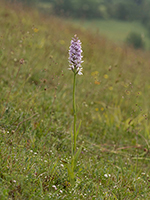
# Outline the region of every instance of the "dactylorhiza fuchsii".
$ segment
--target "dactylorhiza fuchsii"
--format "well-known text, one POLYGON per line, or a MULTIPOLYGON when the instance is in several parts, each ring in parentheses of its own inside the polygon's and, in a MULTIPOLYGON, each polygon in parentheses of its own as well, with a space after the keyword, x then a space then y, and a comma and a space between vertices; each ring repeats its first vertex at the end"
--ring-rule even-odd
POLYGON ((81 46, 81 42, 78 38, 77 35, 74 35, 74 36, 71 41, 71 44, 69 50, 69 65, 70 63, 69 68, 71 70, 76 74, 82 75, 82 70, 81 63, 83 62, 82 59, 83 56, 81 55, 82 51, 81 46))
POLYGON ((81 43, 76 34, 74 36, 71 41, 71 44, 69 48, 69 59, 68 57, 69 63, 69 70, 72 70, 73 72, 74 77, 73 82, 73 113, 74 117, 73 130, 71 130, 71 144, 72 142, 71 149, 72 152, 71 161, 67 166, 69 178, 71 183, 74 185, 75 179, 75 173, 77 165, 77 161, 81 152, 82 148, 82 144, 80 147, 81 148, 76 149, 76 145, 77 139, 79 132, 81 124, 81 121, 78 127, 78 129, 76 129, 76 121, 77 117, 76 112, 75 93, 76 83, 76 75, 82 75, 82 69, 81 65, 83 61, 82 62, 82 58, 83 56, 81 55, 82 51, 81 47, 81 43))

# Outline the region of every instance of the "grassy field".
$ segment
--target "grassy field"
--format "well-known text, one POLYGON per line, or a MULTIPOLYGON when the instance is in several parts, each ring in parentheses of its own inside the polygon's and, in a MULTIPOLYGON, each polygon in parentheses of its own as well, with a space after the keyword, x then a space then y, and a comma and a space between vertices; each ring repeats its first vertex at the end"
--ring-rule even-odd
POLYGON ((56 17, 45 17, 32 10, 18 6, 6 5, 0 0, 0 69, 1 73, 0 80, 0 90, 1 94, 0 103, 0 200, 11 199, 15 200, 22 199, 33 199, 37 200, 46 199, 92 199, 119 200, 150 199, 150 155, 149 151, 150 145, 150 128, 149 111, 150 81, 149 77, 150 71, 150 59, 149 52, 127 48, 114 44, 98 34, 85 30, 81 27, 75 27, 56 17), (71 151, 71 133, 73 121, 72 94, 73 73, 68 70, 68 53, 70 40, 76 33, 82 42, 83 56, 83 76, 77 76, 76 94, 77 112, 77 126, 82 121, 77 143, 78 148, 83 145, 82 151, 77 164, 75 184, 71 185, 66 165, 70 161, 71 151))
POLYGON ((99 33, 112 41, 116 42, 118 45, 124 43, 127 37, 131 32, 135 32, 141 35, 145 44, 145 47, 148 51, 150 48, 150 39, 148 35, 148 33, 146 29, 140 22, 136 21, 131 22, 115 20, 110 20, 112 19, 106 20, 74 20, 75 19, 71 20, 72 23, 72 20, 76 27, 80 26, 81 28, 81 26, 91 31, 91 30, 94 32, 99 32, 99 33))

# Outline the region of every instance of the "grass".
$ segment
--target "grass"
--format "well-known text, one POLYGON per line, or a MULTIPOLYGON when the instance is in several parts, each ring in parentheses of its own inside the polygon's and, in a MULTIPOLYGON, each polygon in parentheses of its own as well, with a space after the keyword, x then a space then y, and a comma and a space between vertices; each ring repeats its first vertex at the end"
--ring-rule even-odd
POLYGON ((150 91, 149 67, 150 63, 149 52, 122 47, 112 43, 98 34, 75 27, 56 17, 44 17, 35 10, 27 9, 16 5, 6 4, 0 1, 0 19, 1 23, 0 36, 0 68, 1 72, 0 87, 1 96, 0 101, 0 193, 0 199, 68 199, 148 199, 150 195, 150 176, 149 167, 150 155, 149 151, 150 139, 149 101, 150 91), (65 164, 70 159, 71 151, 71 130, 73 118, 72 101, 72 74, 68 69, 68 50, 71 38, 76 33, 82 42, 84 61, 83 65, 84 75, 78 77, 76 88, 77 118, 82 123, 78 139, 77 147, 83 146, 82 152, 78 162, 75 185, 70 184, 65 164))
POLYGON ((150 39, 148 35, 148 33, 146 29, 140 22, 136 21, 131 21, 129 22, 125 21, 113 20, 109 19, 109 20, 72 20, 77 27, 80 26, 84 27, 87 29, 93 30, 93 32, 94 32, 98 31, 100 34, 117 43, 120 44, 124 43, 127 37, 131 32, 135 32, 141 35, 145 44, 145 48, 149 50, 150 48, 150 39))

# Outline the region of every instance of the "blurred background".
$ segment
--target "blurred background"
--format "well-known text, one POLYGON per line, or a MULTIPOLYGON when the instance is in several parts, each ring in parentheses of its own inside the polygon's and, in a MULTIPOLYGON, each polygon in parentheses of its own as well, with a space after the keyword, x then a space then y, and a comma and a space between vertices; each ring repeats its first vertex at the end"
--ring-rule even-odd
POLYGON ((84 28, 89 28, 94 31, 99 31, 103 35, 116 42, 124 42, 127 44, 131 45, 135 48, 141 48, 149 50, 150 48, 150 0, 10 0, 16 2, 22 2, 31 6, 35 6, 42 12, 46 14, 55 15, 66 18, 65 20, 75 24, 76 26, 80 25, 84 28))

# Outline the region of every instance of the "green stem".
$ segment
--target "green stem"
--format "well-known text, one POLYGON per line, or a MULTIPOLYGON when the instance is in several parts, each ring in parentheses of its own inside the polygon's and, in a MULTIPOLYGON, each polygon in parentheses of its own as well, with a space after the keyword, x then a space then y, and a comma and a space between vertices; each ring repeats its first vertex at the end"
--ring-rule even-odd
POLYGON ((76 73, 74 73, 74 77, 73 88, 73 105, 74 119, 74 144, 73 151, 73 155, 75 155, 76 147, 76 110, 75 97, 75 93, 76 79, 76 73))

